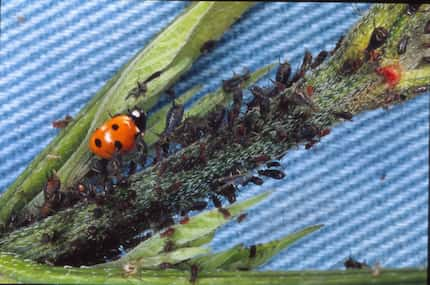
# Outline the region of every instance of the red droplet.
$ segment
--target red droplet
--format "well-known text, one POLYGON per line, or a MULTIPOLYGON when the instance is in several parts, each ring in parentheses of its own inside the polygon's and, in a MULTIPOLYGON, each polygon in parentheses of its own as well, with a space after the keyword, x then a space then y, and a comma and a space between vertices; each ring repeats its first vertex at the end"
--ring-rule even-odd
POLYGON ((401 78, 401 70, 399 65, 388 65, 388 66, 376 68, 376 72, 384 77, 385 81, 389 86, 391 88, 395 87, 399 82, 401 78))

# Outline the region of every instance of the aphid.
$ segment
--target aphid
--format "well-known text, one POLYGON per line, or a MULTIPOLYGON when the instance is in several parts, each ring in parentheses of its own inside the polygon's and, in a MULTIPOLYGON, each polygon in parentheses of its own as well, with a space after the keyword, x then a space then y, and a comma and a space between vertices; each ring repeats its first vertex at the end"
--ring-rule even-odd
POLYGON ((173 183, 166 189, 167 194, 168 193, 174 193, 180 190, 182 186, 183 185, 181 181, 177 181, 173 183))
POLYGON ((188 210, 193 211, 200 211, 206 208, 207 206, 207 202, 203 201, 197 201, 193 203, 188 209, 188 210))
POLYGON ((166 252, 170 252, 174 250, 175 248, 175 243, 171 240, 166 240, 165 245, 164 243, 163 251, 166 252))
POLYGON ((302 106, 306 105, 312 108, 314 108, 314 106, 313 102, 310 97, 307 96, 301 92, 297 91, 296 91, 288 97, 289 100, 296 105, 300 105, 302 106))
POLYGON ((287 131, 283 128, 278 127, 277 129, 276 127, 276 138, 278 142, 282 142, 286 140, 288 137, 287 131))
POLYGON ((190 217, 186 216, 182 219, 181 219, 179 223, 182 224, 187 224, 189 222, 189 218, 190 217))
POLYGON ((300 129, 299 134, 300 138, 302 138, 308 140, 308 141, 312 139, 319 134, 319 130, 313 125, 307 124, 300 129))
POLYGON ((175 230, 176 229, 169 227, 171 228, 166 229, 164 232, 160 233, 160 236, 161 238, 170 237, 174 234, 175 230))
POLYGON ((369 53, 372 51, 377 49, 383 45, 386 41, 388 37, 389 33, 384 27, 376 27, 373 31, 370 38, 368 45, 366 49, 367 53, 369 53))
POLYGON ((266 163, 266 166, 270 168, 273 167, 279 167, 282 165, 277 161, 273 161, 266 163))
POLYGON ((164 135, 170 135, 174 129, 178 127, 181 123, 183 118, 184 110, 184 106, 181 104, 176 104, 174 100, 172 106, 169 110, 167 114, 167 116, 165 128, 163 132, 164 135))
POLYGON ((341 35, 336 44, 334 48, 330 53, 332 55, 339 49, 345 37, 345 35, 341 35))
POLYGON ((345 120, 350 120, 351 122, 353 115, 353 114, 349 112, 345 111, 333 111, 332 114, 336 117, 341 118, 345 120))
POLYGON ((319 141, 313 139, 311 140, 307 143, 305 145, 305 149, 309 149, 319 141))
POLYGON ((222 82, 223 90, 226 92, 231 92, 235 90, 236 88, 240 88, 240 86, 243 82, 248 80, 250 78, 250 74, 248 69, 243 75, 235 75, 231 78, 227 80, 222 80, 222 82))
POLYGON ((430 20, 428 20, 425 25, 424 28, 424 34, 430 34, 430 20))
POLYGON ((331 133, 329 132, 332 131, 328 128, 321 130, 319 134, 320 138, 321 137, 325 136, 331 133))
POLYGON ((128 176, 132 176, 131 175, 135 174, 137 167, 137 165, 135 161, 131 160, 129 164, 128 175, 128 176))
POLYGON ((260 113, 263 118, 264 119, 268 118, 267 117, 270 113, 270 99, 264 96, 265 97, 262 97, 259 103, 260 113))
POLYGON ((288 87, 289 83, 289 79, 291 74, 291 66, 286 60, 284 63, 280 63, 278 69, 277 69, 275 78, 276 82, 283 84, 286 87, 288 87))
POLYGON ((207 41, 200 47, 200 51, 202 54, 206 54, 210 52, 215 48, 216 42, 215 40, 209 40, 207 41))
POLYGON ((251 176, 249 180, 251 182, 255 184, 256 185, 262 185, 264 181, 262 181, 264 180, 256 176, 251 176))
POLYGON ((401 70, 400 66, 398 64, 394 65, 390 65, 376 68, 375 71, 380 75, 384 77, 385 81, 388 85, 391 88, 395 87, 399 82, 401 78, 401 70))
POLYGON ((225 115, 226 113, 226 109, 221 105, 220 105, 216 107, 214 111, 210 112, 208 115, 208 126, 215 132, 216 132, 220 129, 223 124, 225 115))
POLYGON ((363 262, 359 262, 351 257, 350 255, 349 257, 344 263, 345 268, 348 269, 360 269, 370 267, 365 263, 363 262))
POLYGON ((197 265, 193 264, 192 266, 191 264, 190 271, 190 283, 195 284, 195 283, 197 280, 197 279, 199 268, 197 265))
POLYGON ((162 74, 163 70, 159 70, 161 71, 157 71, 150 75, 144 82, 144 83, 148 83, 156 78, 157 78, 162 74))
POLYGON ((96 219, 100 218, 100 216, 101 218, 103 214, 103 210, 99 207, 98 207, 94 209, 93 212, 93 217, 96 219))
POLYGON ((239 223, 243 222, 246 218, 247 217, 247 213, 242 213, 244 214, 239 215, 237 219, 238 224, 239 223))
POLYGON ((239 116, 240 110, 240 106, 239 108, 235 107, 237 108, 232 108, 227 114, 227 119, 229 128, 231 129, 233 127, 234 123, 239 116))
POLYGON ((307 85, 306 88, 306 92, 308 97, 312 97, 314 93, 314 87, 311 85, 307 85))
POLYGON ((63 118, 65 119, 61 119, 53 121, 52 124, 53 128, 65 128, 73 119, 73 117, 69 115, 67 115, 63 118))
POLYGON ((398 54, 400 55, 405 53, 407 49, 408 42, 410 38, 409 36, 404 36, 399 42, 397 49, 398 54))
POLYGON ((235 193, 237 189, 236 188, 233 184, 227 184, 220 188, 222 189, 217 192, 222 195, 228 199, 229 203, 234 203, 236 200, 236 195, 235 193))
POLYGON ((258 170, 258 174, 264 176, 270 177, 276 179, 283 179, 285 177, 285 173, 283 171, 274 169, 265 169, 263 170, 258 170))
POLYGON ((44 202, 40 209, 40 214, 43 218, 49 216, 55 209, 59 204, 61 200, 61 194, 60 189, 61 183, 59 178, 56 174, 55 171, 48 179, 43 189, 44 198, 44 202))
POLYGON ((312 63, 310 67, 312 68, 310 69, 314 69, 320 65, 326 58, 329 54, 327 51, 323 50, 317 56, 312 63))
POLYGON ((165 270, 169 268, 172 268, 173 266, 173 264, 167 262, 164 262, 160 263, 159 267, 161 270, 165 270))
POLYGON ((91 239, 95 239, 96 237, 97 231, 97 227, 93 225, 92 225, 88 227, 87 230, 88 238, 91 239))
POLYGON ((238 88, 236 88, 235 90, 234 88, 233 95, 233 99, 234 105, 241 107, 240 106, 242 105, 243 99, 243 94, 242 89, 238 88))
POLYGON ((211 199, 213 203, 216 208, 222 208, 222 206, 221 202, 217 196, 213 195, 212 194, 211 199))
POLYGON ((352 58, 348 58, 344 63, 341 68, 341 74, 345 75, 349 75, 353 74, 358 71, 359 68, 363 65, 363 61, 359 58, 354 59, 352 58))
POLYGON ((137 97, 143 96, 146 94, 147 90, 147 86, 145 82, 141 83, 137 81, 137 86, 132 89, 126 97, 125 99, 132 97, 139 98, 137 97))
POLYGON ((304 56, 301 67, 300 68, 295 74, 291 80, 291 83, 295 83, 296 82, 304 76, 307 70, 309 70, 310 67, 312 62, 312 54, 307 50, 306 49, 304 56))
POLYGON ((272 158, 268 155, 264 154, 257 156, 251 158, 251 162, 253 162, 257 164, 261 164, 266 162, 272 158))
POLYGON ((251 245, 250 248, 249 258, 255 258, 256 256, 256 252, 257 250, 256 245, 251 245))
POLYGON ((419 9, 422 3, 415 3, 411 4, 408 4, 407 14, 410 15, 412 15, 416 13, 419 9))
POLYGON ((226 209, 221 207, 217 209, 219 210, 218 211, 222 214, 225 219, 228 219, 231 215, 231 213, 226 209))
POLYGON ((122 154, 124 154, 130 151, 134 148, 136 142, 136 138, 143 135, 146 127, 146 113, 141 109, 135 108, 126 115, 117 115, 106 121, 101 127, 96 129, 91 136, 89 142, 89 147, 92 152, 98 156, 109 160, 117 150, 122 154))

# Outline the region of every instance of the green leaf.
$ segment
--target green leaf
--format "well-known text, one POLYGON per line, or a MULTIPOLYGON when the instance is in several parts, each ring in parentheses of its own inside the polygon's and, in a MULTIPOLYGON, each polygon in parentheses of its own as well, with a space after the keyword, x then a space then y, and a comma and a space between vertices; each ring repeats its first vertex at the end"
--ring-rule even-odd
MULTIPOLYGON (((266 198, 271 192, 265 192, 240 203, 235 203, 227 208, 231 215, 229 218, 225 218, 221 212, 217 209, 204 212, 190 218, 188 223, 184 224, 177 224, 171 227, 175 230, 169 238, 177 248, 193 246, 203 246, 206 242, 210 242, 216 229, 230 221, 236 217, 242 212, 266 198)), ((161 236, 163 232, 162 230, 161 233, 153 236, 141 243, 119 260, 115 265, 119 264, 123 264, 132 260, 144 259, 150 257, 156 256, 162 253, 167 238, 161 236)))
POLYGON ((281 239, 273 241, 260 245, 256 245, 256 252, 254 257, 250 257, 250 249, 241 244, 238 245, 228 250, 206 256, 195 258, 189 261, 189 264, 198 264, 202 269, 207 271, 223 269, 226 270, 247 270, 255 268, 267 262, 275 255, 299 239, 310 234, 315 231, 321 228, 324 225, 314 225, 289 235, 281 239))

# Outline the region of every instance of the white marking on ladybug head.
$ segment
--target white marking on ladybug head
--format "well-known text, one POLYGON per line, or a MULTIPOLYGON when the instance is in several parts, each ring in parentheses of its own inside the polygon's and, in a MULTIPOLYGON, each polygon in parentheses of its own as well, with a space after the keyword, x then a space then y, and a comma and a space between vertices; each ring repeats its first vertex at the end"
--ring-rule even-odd
POLYGON ((141 115, 139 111, 137 110, 133 110, 131 114, 133 116, 137 118, 139 118, 141 115))

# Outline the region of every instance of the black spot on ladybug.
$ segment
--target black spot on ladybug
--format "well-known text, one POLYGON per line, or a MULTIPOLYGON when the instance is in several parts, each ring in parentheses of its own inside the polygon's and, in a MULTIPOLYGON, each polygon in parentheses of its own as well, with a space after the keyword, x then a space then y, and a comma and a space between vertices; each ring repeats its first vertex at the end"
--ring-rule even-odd
POLYGON ((122 147, 122 143, 119 141, 115 141, 114 143, 115 147, 117 150, 121 150, 122 147))
POLYGON ((95 144, 99 149, 102 145, 102 143, 100 139, 96 138, 95 140, 95 144))
POLYGON ((113 130, 118 130, 119 128, 120 127, 116 124, 113 124, 112 127, 113 130))

